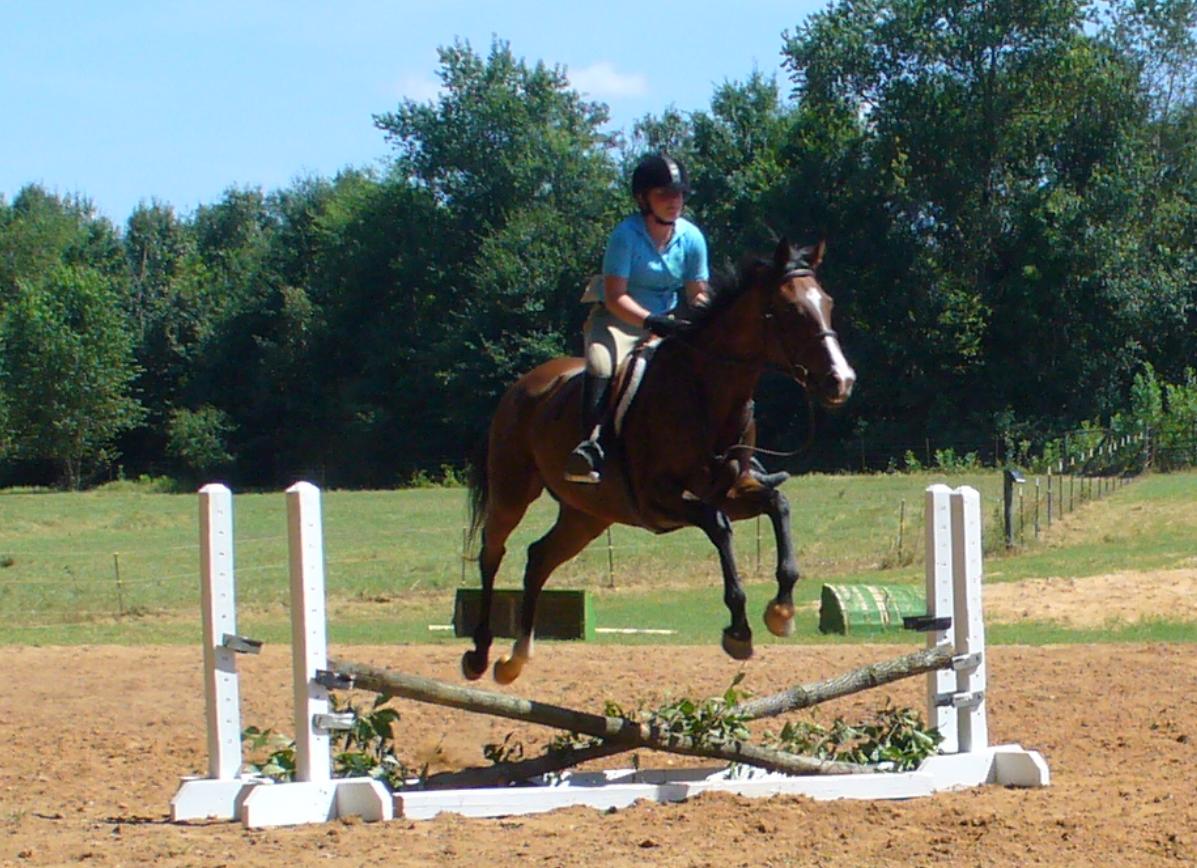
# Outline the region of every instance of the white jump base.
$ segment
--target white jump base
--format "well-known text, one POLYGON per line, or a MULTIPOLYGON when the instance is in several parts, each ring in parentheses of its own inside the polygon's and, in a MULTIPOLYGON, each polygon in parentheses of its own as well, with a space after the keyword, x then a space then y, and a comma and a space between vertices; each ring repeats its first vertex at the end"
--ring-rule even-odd
POLYGON ((990 746, 987 739, 985 646, 981 604, 982 573, 979 493, 969 487, 930 486, 926 493, 926 572, 928 617, 952 619, 949 627, 927 632, 928 647, 944 644, 954 647, 953 667, 927 674, 927 719, 944 737, 939 753, 911 772, 850 775, 789 776, 752 767, 565 772, 527 786, 391 792, 380 782, 369 779, 330 779, 328 732, 319 725, 328 708, 327 692, 315 679, 316 670, 327 669, 322 542, 318 488, 301 482, 287 491, 290 533, 297 781, 283 784, 241 775, 240 730, 235 662, 223 635, 235 636, 232 581, 231 494, 222 485, 201 488, 201 561, 204 590, 205 664, 210 764, 207 778, 185 778, 172 803, 172 819, 238 819, 249 828, 313 823, 353 814, 372 822, 392 818, 429 819, 445 811, 476 818, 540 813, 580 804, 602 810, 628 807, 638 801, 679 802, 706 792, 726 792, 748 797, 798 795, 817 800, 867 800, 908 799, 988 784, 1040 788, 1050 784, 1050 772, 1041 755, 1015 744, 990 746))

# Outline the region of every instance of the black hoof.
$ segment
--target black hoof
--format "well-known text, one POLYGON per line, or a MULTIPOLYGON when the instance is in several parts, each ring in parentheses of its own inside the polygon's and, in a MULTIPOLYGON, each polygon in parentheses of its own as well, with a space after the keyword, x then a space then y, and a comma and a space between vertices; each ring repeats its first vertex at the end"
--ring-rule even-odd
POLYGON ((724 651, 732 658, 738 660, 749 660, 753 655, 753 647, 750 633, 745 639, 737 638, 725 631, 722 638, 722 646, 724 651))
POLYGON ((463 653, 461 664, 462 673, 465 678, 472 681, 477 680, 484 674, 488 667, 488 655, 479 652, 474 650, 463 653))

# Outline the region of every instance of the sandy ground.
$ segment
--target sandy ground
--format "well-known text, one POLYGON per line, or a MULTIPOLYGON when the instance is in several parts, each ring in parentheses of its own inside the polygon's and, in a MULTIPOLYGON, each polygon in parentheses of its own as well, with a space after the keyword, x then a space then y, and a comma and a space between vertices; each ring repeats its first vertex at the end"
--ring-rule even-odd
POLYGON ((1079 578, 1042 578, 1009 583, 993 583, 985 586, 983 603, 987 620, 1009 622, 1028 619, 1056 621, 1071 627, 1099 627, 1111 623, 1132 623, 1152 618, 1179 621, 1197 621, 1197 568, 1185 568, 1147 572, 1130 571, 1079 578))
MULTIPOLYGON (((672 805, 641 804, 610 814, 580 807, 538 816, 476 821, 445 815, 431 821, 367 824, 352 820, 307 827, 249 832, 232 823, 170 824, 167 812, 180 776, 206 768, 199 649, 164 647, 7 648, 8 687, 0 698, 0 862, 7 864, 199 865, 360 864, 493 864, 516 858, 542 865, 920 865, 936 863, 1001 865, 1166 864, 1197 863, 1197 652, 1188 645, 996 647, 990 653, 990 728, 994 742, 1018 742, 1043 752, 1052 770, 1053 786, 1033 792, 991 787, 903 802, 813 802, 788 796, 764 800, 719 795, 672 805)), ((587 646, 542 644, 532 667, 509 692, 598 711, 609 698, 626 706, 721 694, 739 668, 716 648, 587 646)), ((441 769, 482 763, 481 745, 512 732, 534 753, 551 735, 544 729, 399 701, 407 760, 441 769)), ((748 665, 745 686, 761 694, 895 654, 893 647, 763 647, 748 665)), ((292 731, 288 648, 276 646, 242 662, 243 723, 292 731)), ((457 682, 458 646, 346 648, 352 658, 457 682)), ((866 717, 889 697, 899 705, 921 705, 922 678, 826 706, 819 719, 866 717)), ((645 766, 666 766, 669 757, 642 755, 645 766)))

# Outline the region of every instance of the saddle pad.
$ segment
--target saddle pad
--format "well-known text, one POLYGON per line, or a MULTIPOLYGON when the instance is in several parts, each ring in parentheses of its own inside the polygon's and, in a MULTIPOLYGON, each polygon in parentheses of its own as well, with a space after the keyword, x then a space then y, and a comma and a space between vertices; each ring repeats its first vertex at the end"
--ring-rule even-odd
POLYGON ((616 436, 621 436, 623 419, 635 396, 642 381, 644 374, 660 340, 653 341, 641 344, 630 354, 621 367, 619 396, 615 409, 614 422, 616 436))

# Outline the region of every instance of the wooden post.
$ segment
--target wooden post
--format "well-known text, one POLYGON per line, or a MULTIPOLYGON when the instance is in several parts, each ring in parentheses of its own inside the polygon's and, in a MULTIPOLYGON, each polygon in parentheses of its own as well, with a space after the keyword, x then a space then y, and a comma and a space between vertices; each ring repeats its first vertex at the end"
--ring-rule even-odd
POLYGON ((119 562, 119 553, 114 552, 113 556, 115 579, 116 590, 118 605, 118 617, 123 617, 124 613, 123 598, 123 587, 120 573, 119 562))
POLYGON ((235 606, 232 507, 231 491, 223 485, 209 484, 199 490, 200 574, 205 711, 208 757, 208 776, 184 778, 171 803, 172 822, 207 818, 236 819, 238 804, 245 792, 258 784, 261 779, 241 776, 242 757, 239 694, 236 653, 246 648, 237 642, 235 606))
POLYGON ((319 489, 310 483, 300 482, 287 489, 287 521, 290 555, 290 585, 292 610, 303 613, 304 617, 292 619, 292 665, 296 764, 295 780, 305 782, 325 782, 331 779, 329 734, 314 725, 315 715, 329 713, 328 690, 316 681, 317 671, 326 667, 327 653, 323 539, 319 489))
POLYGON ((613 548, 611 527, 609 525, 606 532, 606 543, 608 566, 608 588, 614 589, 615 585, 613 558, 613 548))
MULTIPOLYGON (((951 511, 950 490, 946 485, 938 484, 926 488, 925 523, 925 583, 927 615, 932 618, 954 618, 951 577, 953 566, 952 558, 951 511)), ((948 709, 938 705, 938 697, 951 694, 955 686, 954 673, 939 670, 927 679, 927 708, 936 710, 929 714, 927 724, 939 730, 944 737, 943 751, 956 752, 954 717, 948 717, 948 709)), ((954 623, 946 629, 927 631, 926 643, 928 649, 943 644, 955 647, 954 623)))
POLYGON ((205 687, 209 761, 209 778, 234 779, 239 776, 242 762, 238 679, 235 653, 221 643, 224 635, 237 635, 234 582, 234 557, 231 491, 223 485, 211 484, 200 489, 200 527, 201 599, 204 643, 205 687))
POLYGON ((1036 540, 1038 540, 1040 533, 1040 480, 1037 476, 1035 482, 1035 497, 1033 519, 1034 517, 1034 532, 1036 540))
MULTIPOLYGON (((944 751, 974 752, 988 748, 987 714, 986 709, 987 675, 981 593, 982 583, 982 544, 980 494, 972 487, 962 486, 950 494, 952 547, 953 629, 957 664, 948 670, 949 680, 955 679, 951 696, 947 698, 950 717, 955 717, 956 748, 951 747, 952 739, 945 735, 944 751)), ((939 705, 944 704, 945 698, 940 696, 939 705)))
POLYGON ((1052 482, 1053 476, 1050 466, 1047 470, 1046 516, 1048 529, 1052 526, 1053 511, 1052 482))
POLYGON ((244 799, 241 817, 244 826, 254 828, 321 822, 342 816, 359 815, 370 822, 393 818, 393 799, 384 784, 368 777, 331 779, 329 698, 327 688, 321 684, 317 673, 328 668, 326 632, 323 537, 319 488, 304 481, 287 488, 287 521, 290 555, 293 683, 295 740, 295 781, 256 788, 244 799))
POLYGON ((754 575, 760 576, 761 571, 761 564, 762 560, 761 551, 761 515, 757 514, 755 522, 755 570, 754 575))

